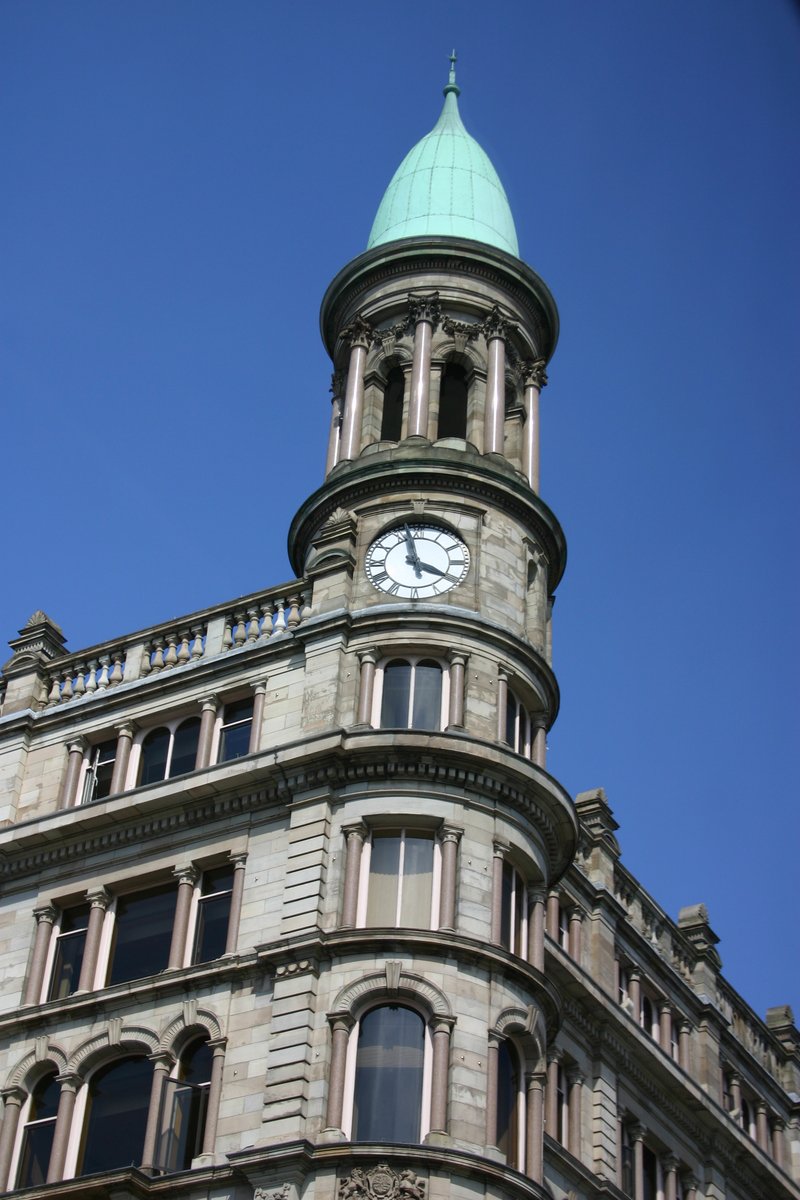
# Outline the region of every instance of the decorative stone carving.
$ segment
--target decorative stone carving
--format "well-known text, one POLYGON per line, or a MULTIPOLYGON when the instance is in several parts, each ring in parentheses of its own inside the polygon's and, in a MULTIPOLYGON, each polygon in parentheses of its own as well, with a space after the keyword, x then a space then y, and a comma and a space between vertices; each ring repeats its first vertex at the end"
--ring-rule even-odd
POLYGON ((545 368, 546 364, 543 358, 537 359, 527 359, 524 363, 520 364, 520 369, 523 385, 528 386, 532 385, 540 390, 547 385, 548 380, 545 368))
POLYGON ((257 1186, 254 1191, 253 1200, 287 1200, 290 1192, 290 1186, 287 1180, 281 1187, 276 1189, 267 1187, 257 1186))
POLYGON ((426 1181, 410 1169, 404 1168, 398 1173, 386 1163, 379 1163, 375 1168, 365 1172, 361 1167, 354 1167, 348 1177, 339 1181, 338 1200, 425 1200, 426 1181))
POLYGON ((505 317, 498 305, 494 305, 482 324, 482 330, 487 341, 493 338, 500 338, 507 339, 508 335, 517 328, 516 324, 505 317))
POLYGON ((441 318, 441 310, 438 290, 428 295, 409 295, 409 317, 414 326, 421 321, 429 322, 435 329, 441 318))
POLYGON ((481 332, 481 325, 477 323, 468 323, 447 318, 442 322, 442 327, 445 332, 454 338, 455 346, 458 353, 463 353, 466 348, 467 342, 475 340, 481 332))
POLYGON ((374 331, 372 326, 364 319, 362 315, 358 314, 350 324, 343 329, 341 336, 352 346, 359 346, 367 350, 374 340, 374 331))

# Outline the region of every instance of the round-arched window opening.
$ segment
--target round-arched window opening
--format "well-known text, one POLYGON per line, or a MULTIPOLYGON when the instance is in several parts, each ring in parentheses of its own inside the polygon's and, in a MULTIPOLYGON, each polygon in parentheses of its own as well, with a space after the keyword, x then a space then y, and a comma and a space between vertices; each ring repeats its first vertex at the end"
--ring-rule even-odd
POLYGON ((137 1164, 141 1161, 152 1083, 152 1065, 146 1057, 138 1056, 115 1061, 95 1072, 88 1083, 88 1103, 81 1164, 78 1174, 85 1175, 137 1164))
POLYGON ((420 1137, 425 1031, 424 1020, 415 1010, 400 1005, 386 1005, 371 1010, 362 1017, 359 1029, 356 1062, 353 1114, 353 1140, 397 1143, 418 1142, 420 1137))
POLYGON ((467 431, 467 405, 468 395, 467 372, 460 364, 451 362, 446 365, 441 382, 437 439, 452 437, 466 439, 467 431))
POLYGON ((34 1087, 23 1132, 19 1167, 17 1175, 17 1189, 41 1185, 46 1182, 52 1148, 61 1088, 54 1073, 42 1077, 34 1087))
POLYGON ((399 441, 401 437, 402 427, 404 392, 404 374, 402 368, 394 367, 389 371, 384 390, 383 406, 380 437, 381 441, 399 441))

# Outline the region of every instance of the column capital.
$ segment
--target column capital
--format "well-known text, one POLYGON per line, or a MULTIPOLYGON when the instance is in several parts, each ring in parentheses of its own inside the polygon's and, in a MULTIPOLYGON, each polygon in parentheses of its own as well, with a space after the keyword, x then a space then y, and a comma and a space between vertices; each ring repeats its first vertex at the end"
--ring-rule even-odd
POLYGON ((691 1021, 687 1018, 681 1017, 678 1022, 678 1028, 680 1033, 684 1033, 686 1034, 691 1033, 693 1027, 691 1021))
POLYGON ((91 908, 98 908, 104 911, 108 908, 112 900, 112 895, 105 887, 101 886, 96 888, 87 890, 85 897, 91 908))
POLYGON ((66 743, 66 747, 69 754, 77 753, 84 754, 88 748, 89 744, 87 739, 81 735, 70 738, 66 743))
POLYGON ((57 909, 51 903, 47 903, 34 909, 33 912, 37 925, 43 923, 53 925, 57 917, 57 909))
POLYGON ((172 1052, 164 1050, 158 1050, 147 1056, 148 1060, 154 1064, 154 1070, 159 1070, 168 1072, 171 1071, 177 1060, 175 1055, 172 1052))
POLYGON ((770 1120, 770 1124, 773 1131, 778 1132, 783 1132, 786 1127, 786 1122, 781 1116, 772 1116, 770 1120))
POLYGON ((555 1063, 560 1064, 563 1059, 563 1049, 559 1047, 554 1046, 547 1049, 547 1059, 548 1063, 555 1063))
POLYGON ((250 685, 250 686, 255 695, 265 695, 268 685, 266 680, 261 680, 250 685))
POLYGON ((368 839, 370 832, 369 827, 362 821, 358 821, 344 825, 340 828, 348 841, 352 838, 362 843, 368 839))
POLYGON ((628 975, 629 981, 641 981, 642 976, 642 972, 640 968, 636 966, 630 966, 628 969, 628 975))
POLYGON ((56 1076, 56 1081, 61 1085, 61 1091, 76 1093, 83 1085, 84 1079, 75 1072, 67 1071, 56 1076))
POLYGON ((359 660, 362 666, 366 663, 376 664, 384 654, 379 647, 374 646, 370 646, 356 652, 359 660))
POLYGON ((576 1065, 572 1065, 566 1069, 566 1075, 567 1081, 570 1086, 575 1085, 582 1086, 586 1080, 586 1074, 576 1065))
POLYGON ((502 312, 498 305, 494 305, 482 323, 482 329, 487 342, 496 339, 506 339, 510 333, 517 328, 516 324, 507 318, 502 312))
POLYGON ((118 737, 128 737, 132 739, 139 727, 137 722, 131 719, 127 719, 113 726, 114 730, 118 737))
POLYGON ((544 886, 536 885, 529 885, 527 891, 528 905, 531 907, 536 904, 543 904, 546 902, 547 892, 544 886))
POLYGON ((455 1024, 456 1018, 452 1016, 436 1015, 431 1018, 429 1025, 432 1034, 446 1033, 449 1037, 451 1031, 455 1024))
POLYGON ((231 851, 228 856, 228 862, 236 869, 243 869, 248 859, 248 851, 231 851))
POLYGON ((469 654, 461 650, 457 650, 451 649, 447 654, 448 661, 453 666, 457 665, 466 666, 469 659, 469 654))
POLYGON ((668 1012, 672 1013, 672 1004, 670 1000, 662 996, 657 1002, 657 1006, 660 1013, 668 1012))
POLYGON ((207 1043, 212 1050, 214 1059, 224 1056, 228 1041, 227 1037, 220 1037, 215 1039, 209 1039, 207 1043))
POLYGON ((543 1089, 546 1082, 546 1073, 531 1070, 525 1072, 526 1091, 530 1091, 536 1088, 543 1089))
POLYGON ((219 707, 219 697, 215 694, 211 693, 199 699, 197 703, 198 703, 202 711, 212 711, 216 713, 219 707))
POLYGON ((179 885, 186 884, 193 886, 196 884, 200 876, 200 870, 192 863, 173 867, 172 874, 177 881, 179 885))
POLYGON ((17 1085, 13 1085, 7 1088, 0 1089, 0 1096, 2 1099, 5 1107, 14 1106, 19 1108, 27 1098, 27 1092, 21 1087, 17 1085))
POLYGON ((492 843, 493 849, 493 857, 504 859, 510 849, 510 843, 504 839, 499 838, 495 838, 492 843))
POLYGON ((542 357, 538 359, 528 359, 520 364, 520 369, 522 380, 524 386, 533 386, 540 390, 547 385, 546 362, 542 357))
POLYGON ((410 321, 416 324, 424 321, 435 328, 441 319, 441 309, 438 290, 428 294, 418 294, 410 293, 408 299, 410 321))
POLYGON ((356 1023, 354 1016, 348 1011, 341 1011, 327 1014, 327 1019, 330 1027, 333 1033, 343 1030, 349 1034, 356 1023))
POLYGON ((442 843, 449 842, 458 843, 463 835, 463 829, 459 827, 451 825, 443 825, 438 832, 438 840, 442 843))
POLYGON ((632 1141, 636 1142, 643 1141, 647 1133, 647 1128, 642 1123, 637 1121, 631 1125, 629 1131, 632 1141))
POLYGON ((341 331, 342 338, 350 344, 351 348, 359 347, 367 350, 373 341, 374 331, 372 326, 361 314, 357 314, 349 325, 341 331))
POLYGON ((679 1166, 679 1159, 672 1152, 662 1156, 661 1162, 664 1169, 669 1172, 676 1172, 679 1166))

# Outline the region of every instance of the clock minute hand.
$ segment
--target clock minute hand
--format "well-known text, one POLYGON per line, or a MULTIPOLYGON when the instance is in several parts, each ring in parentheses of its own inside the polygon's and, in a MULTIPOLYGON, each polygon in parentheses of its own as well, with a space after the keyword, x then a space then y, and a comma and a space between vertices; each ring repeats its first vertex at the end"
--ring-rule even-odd
POLYGON ((404 528, 405 539, 408 552, 406 558, 408 564, 413 565, 416 576, 421 579, 421 564, 413 537, 407 524, 404 528))
POLYGON ((446 579, 455 580, 455 577, 451 575, 447 572, 439 568, 434 565, 419 561, 419 565, 421 569, 435 574, 446 579))

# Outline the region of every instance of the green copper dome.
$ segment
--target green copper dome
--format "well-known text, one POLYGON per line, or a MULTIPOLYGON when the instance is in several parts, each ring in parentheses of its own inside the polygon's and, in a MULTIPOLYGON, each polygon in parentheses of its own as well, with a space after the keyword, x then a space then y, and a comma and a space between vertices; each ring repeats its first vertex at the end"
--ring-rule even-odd
POLYGON ((514 223, 505 191, 487 155, 466 130, 459 114, 454 66, 451 66, 449 83, 444 90, 445 102, 436 126, 410 150, 395 173, 383 197, 374 221, 367 249, 399 239, 426 236, 462 237, 489 244, 518 257, 518 245, 514 223))

